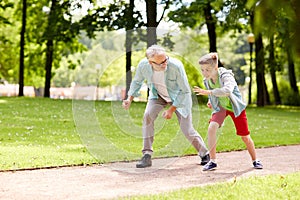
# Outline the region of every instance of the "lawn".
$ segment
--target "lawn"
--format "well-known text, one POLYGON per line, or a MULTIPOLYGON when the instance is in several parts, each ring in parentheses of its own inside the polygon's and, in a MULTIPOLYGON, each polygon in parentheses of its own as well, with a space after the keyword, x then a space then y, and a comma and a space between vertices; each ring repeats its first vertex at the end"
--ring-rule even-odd
POLYGON ((127 198, 122 199, 127 199, 152 200, 158 200, 162 199, 167 200, 180 200, 184 199, 199 200, 197 199, 214 200, 216 199, 221 200, 242 200, 255 200, 261 199, 268 200, 281 199, 285 199, 294 200, 299 199, 300 193, 299 186, 300 188, 300 172, 284 175, 271 175, 264 177, 259 177, 255 176, 248 178, 236 179, 229 182, 223 183, 219 183, 211 185, 201 187, 197 187, 179 190, 156 195, 139 196, 127 198))
MULTIPOLYGON (((139 102, 133 103, 129 111, 122 109, 120 101, 115 102, 72 100, 58 100, 43 98, 30 98, 0 97, 0 125, 1 129, 0 140, 0 170, 8 170, 73 165, 81 165, 106 162, 135 160, 140 158, 142 145, 141 128, 143 112, 147 104, 139 102)), ((257 148, 281 145, 300 144, 300 107, 267 107, 263 108, 249 107, 247 111, 248 119, 252 137, 255 142, 257 148)), ((183 136, 179 129, 176 117, 174 115, 171 120, 165 120, 160 117, 156 124, 156 134, 154 146, 155 153, 154 157, 178 156, 196 153, 183 136)), ((243 143, 236 135, 232 120, 228 118, 218 134, 218 152, 246 149, 243 143)), ((206 131, 211 111, 203 105, 193 107, 193 124, 206 141, 206 131)))

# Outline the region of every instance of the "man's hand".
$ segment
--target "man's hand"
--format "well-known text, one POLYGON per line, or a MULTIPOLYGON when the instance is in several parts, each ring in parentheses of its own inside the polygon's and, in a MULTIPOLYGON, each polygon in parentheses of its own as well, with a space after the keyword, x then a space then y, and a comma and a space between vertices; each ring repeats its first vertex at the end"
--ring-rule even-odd
POLYGON ((171 106, 168 110, 166 110, 162 113, 162 117, 166 119, 171 119, 174 112, 176 111, 176 107, 175 106, 171 106))
POLYGON ((134 97, 133 96, 129 96, 126 100, 123 100, 122 105, 124 109, 128 110, 130 107, 132 100, 133 102, 134 97))
POLYGON ((206 90, 201 88, 197 86, 194 86, 193 90, 196 94, 197 95, 211 95, 212 93, 212 91, 210 90, 206 90))

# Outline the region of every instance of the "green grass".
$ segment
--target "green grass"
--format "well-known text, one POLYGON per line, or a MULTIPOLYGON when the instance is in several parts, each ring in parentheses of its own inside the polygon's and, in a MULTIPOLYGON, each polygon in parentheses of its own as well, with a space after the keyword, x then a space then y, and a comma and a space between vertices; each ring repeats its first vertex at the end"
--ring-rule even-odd
POLYGON ((174 191, 156 195, 152 195, 131 197, 123 198, 126 199, 134 199, 145 200, 149 199, 153 200, 158 199, 170 200, 182 199, 199 200, 197 199, 214 200, 216 199, 221 200, 228 200, 226 199, 235 200, 246 200, 271 199, 269 200, 278 199, 285 199, 294 200, 299 199, 300 193, 299 186, 300 188, 300 172, 284 175, 271 175, 263 177, 259 177, 255 176, 248 178, 238 179, 223 183, 219 183, 200 187, 196 187, 174 191))
MULTIPOLYGON (((75 100, 58 100, 39 98, 0 98, 0 170, 8 170, 69 165, 76 165, 140 159, 142 144, 141 129, 143 113, 146 105, 145 103, 133 103, 129 111, 122 110, 121 102, 102 102, 75 100)), ((246 110, 252 137, 257 147, 262 147, 295 144, 300 144, 300 125, 299 121, 300 107, 273 107, 259 108, 251 107, 246 110)), ((183 155, 196 153, 180 132, 175 114, 171 120, 157 120, 155 141, 154 143, 155 157, 162 157, 183 155)), ((246 149, 240 138, 236 136, 232 121, 228 118, 219 136, 217 149, 219 152, 246 149)), ((195 127, 206 141, 206 132, 211 111, 202 105, 193 107, 193 122, 195 127)))

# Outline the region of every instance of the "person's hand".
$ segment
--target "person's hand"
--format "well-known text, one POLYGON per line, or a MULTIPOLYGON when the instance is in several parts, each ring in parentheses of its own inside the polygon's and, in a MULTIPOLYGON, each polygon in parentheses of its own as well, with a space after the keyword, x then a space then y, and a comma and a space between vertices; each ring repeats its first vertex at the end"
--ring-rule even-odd
POLYGON ((174 112, 175 112, 176 108, 175 106, 171 106, 168 110, 166 110, 162 113, 162 117, 166 119, 171 119, 174 112))
POLYGON ((197 86, 194 86, 193 90, 196 94, 197 95, 210 95, 211 94, 211 90, 206 90, 201 88, 197 86))
POLYGON ((162 117, 166 119, 171 119, 172 117, 173 112, 171 112, 168 110, 167 110, 162 113, 162 117))
POLYGON ((212 109, 212 106, 210 102, 208 102, 207 105, 208 108, 212 109))
POLYGON ((124 109, 128 110, 129 109, 131 104, 131 100, 127 99, 125 101, 124 99, 122 105, 124 109))

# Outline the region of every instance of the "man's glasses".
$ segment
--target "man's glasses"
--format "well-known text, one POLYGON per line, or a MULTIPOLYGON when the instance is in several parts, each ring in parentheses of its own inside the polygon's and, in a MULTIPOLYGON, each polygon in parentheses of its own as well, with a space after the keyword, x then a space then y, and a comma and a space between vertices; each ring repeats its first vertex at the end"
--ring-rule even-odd
POLYGON ((156 65, 161 67, 162 66, 168 62, 169 58, 167 55, 166 58, 163 62, 159 63, 157 63, 153 61, 151 61, 152 63, 156 65))

